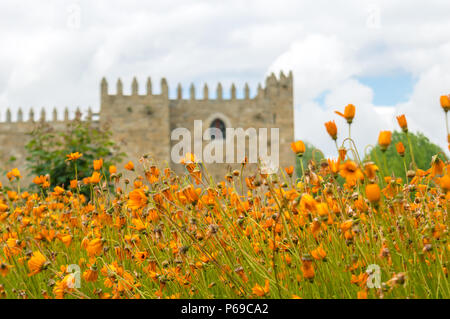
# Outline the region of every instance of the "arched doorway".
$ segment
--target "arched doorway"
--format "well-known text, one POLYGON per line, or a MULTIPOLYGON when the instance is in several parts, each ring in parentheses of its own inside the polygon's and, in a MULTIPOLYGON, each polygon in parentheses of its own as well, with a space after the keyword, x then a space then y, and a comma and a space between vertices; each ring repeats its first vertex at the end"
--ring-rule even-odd
POLYGON ((210 125, 210 129, 212 129, 211 134, 211 140, 213 140, 217 138, 215 137, 220 137, 223 139, 227 138, 226 137, 226 125, 223 120, 220 119, 220 118, 216 118, 212 120, 210 125))

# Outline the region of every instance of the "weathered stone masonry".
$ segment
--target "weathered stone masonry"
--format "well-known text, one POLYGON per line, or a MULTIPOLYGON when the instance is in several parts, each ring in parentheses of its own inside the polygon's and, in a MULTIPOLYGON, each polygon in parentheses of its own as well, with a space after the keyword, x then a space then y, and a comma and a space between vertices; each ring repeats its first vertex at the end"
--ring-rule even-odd
MULTIPOLYGON (((179 127, 187 128, 193 132, 195 120, 203 120, 203 130, 207 129, 213 121, 220 120, 226 127, 241 128, 268 128, 270 136, 270 128, 276 127, 280 129, 280 166, 285 167, 294 164, 294 157, 290 149, 290 144, 294 138, 293 107, 293 82, 292 71, 286 76, 281 72, 278 78, 273 74, 266 78, 265 88, 259 85, 255 97, 250 97, 249 86, 245 85, 243 98, 237 98, 235 84, 231 86, 230 99, 223 98, 223 89, 221 83, 216 87, 216 99, 209 99, 209 89, 206 85, 202 88, 203 98, 196 99, 195 87, 191 85, 189 98, 183 98, 181 85, 177 87, 176 99, 169 98, 169 89, 166 79, 162 78, 160 93, 155 95, 152 91, 152 83, 149 77, 146 84, 146 94, 140 95, 136 78, 132 82, 130 95, 124 95, 122 80, 117 81, 115 94, 109 93, 107 79, 101 80, 101 101, 99 118, 94 121, 100 125, 107 123, 113 132, 113 139, 120 144, 122 149, 128 156, 127 160, 137 161, 143 154, 150 154, 161 166, 168 165, 178 173, 182 173, 184 168, 170 160, 171 147, 178 141, 171 141, 170 136, 172 130, 179 127)), ((36 124, 33 111, 31 111, 28 121, 24 122, 22 112, 18 111, 16 123, 11 121, 11 114, 9 109, 6 113, 6 122, 0 123, 0 160, 4 167, 11 155, 18 159, 11 165, 24 169, 26 156, 24 147, 28 138, 26 133, 31 131, 36 124)), ((230 170, 240 165, 218 164, 208 164, 207 169, 215 178, 220 179, 230 170)), ((56 109, 49 124, 60 130, 69 119, 66 108, 64 120, 58 121, 56 109)), ((46 120, 45 112, 43 110, 38 121, 46 120)), ((92 112, 89 112, 87 119, 92 120, 92 112)))

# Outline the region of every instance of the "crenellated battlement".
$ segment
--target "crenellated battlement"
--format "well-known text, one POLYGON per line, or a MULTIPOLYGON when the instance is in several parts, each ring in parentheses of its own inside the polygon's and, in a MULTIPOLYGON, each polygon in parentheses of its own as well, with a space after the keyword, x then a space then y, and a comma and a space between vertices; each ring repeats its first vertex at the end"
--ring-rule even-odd
POLYGON ((55 107, 52 110, 49 115, 44 107, 40 108, 36 112, 34 108, 30 108, 25 119, 24 112, 20 106, 16 111, 14 118, 13 113, 9 107, 4 112, 0 113, 0 123, 25 123, 48 122, 65 122, 73 120, 90 121, 96 121, 99 113, 94 113, 90 106, 84 114, 83 114, 78 106, 75 111, 69 111, 68 106, 61 110, 55 107))
MULTIPOLYGON (((125 84, 128 89, 124 90, 124 82, 120 78, 115 81, 115 90, 111 88, 106 78, 102 79, 100 87, 101 94, 100 123, 109 123, 112 129, 114 138, 118 141, 123 141, 130 156, 130 160, 150 151, 156 160, 169 163, 172 168, 183 170, 174 163, 170 163, 170 154, 174 143, 171 139, 171 132, 178 128, 185 128, 191 132, 195 121, 202 120, 204 129, 217 125, 238 128, 280 128, 280 149, 287 150, 287 153, 282 153, 281 165, 292 164, 289 144, 293 139, 293 76, 291 71, 287 74, 280 72, 277 76, 273 72, 267 76, 263 83, 259 83, 255 89, 251 89, 248 83, 238 86, 235 82, 224 85, 221 81, 213 85, 209 83, 196 84, 191 83, 184 87, 180 82, 170 87, 165 78, 160 79, 155 91, 151 78, 147 78, 145 85, 146 89, 144 94, 139 82, 136 77, 125 84)), ((218 178, 227 168, 218 166, 213 169, 218 178)))
MULTIPOLYGON (((280 165, 285 166, 293 164, 293 157, 289 146, 293 139, 293 80, 292 71, 287 74, 281 72, 277 75, 271 73, 253 90, 247 82, 240 85, 234 83, 224 84, 220 82, 213 85, 206 83, 199 84, 190 83, 185 89, 180 82, 170 88, 166 78, 161 78, 155 90, 150 76, 143 84, 135 77, 125 85, 120 78, 115 81, 115 89, 111 88, 106 78, 102 79, 100 85, 100 113, 94 113, 91 108, 86 109, 52 108, 47 107, 23 109, 0 108, 0 163, 17 167, 25 167, 25 146, 30 137, 29 133, 39 124, 45 122, 56 131, 65 129, 67 123, 75 119, 90 121, 99 126, 108 126, 111 130, 113 139, 127 155, 126 161, 136 161, 144 154, 150 154, 155 161, 168 165, 178 173, 183 174, 183 167, 171 161, 171 151, 176 141, 172 140, 172 133, 178 128, 185 128, 190 132, 195 132, 194 122, 201 120, 205 129, 218 126, 244 129, 279 128, 279 141, 272 141, 280 145, 280 165), (15 158, 14 164, 10 163, 9 158, 15 158)), ((208 171, 219 181, 231 167, 219 164, 212 167, 208 167, 208 171)))
MULTIPOLYGON (((160 94, 154 94, 152 90, 152 80, 148 76, 146 83, 146 90, 145 94, 139 94, 139 82, 135 76, 131 83, 131 94, 124 94, 123 83, 120 78, 116 80, 116 88, 115 93, 109 93, 109 84, 105 77, 101 82, 101 97, 127 97, 138 96, 142 97, 149 96, 160 96, 172 100, 224 100, 223 87, 222 83, 218 82, 215 88, 215 99, 210 97, 208 84, 204 83, 202 90, 202 96, 198 97, 196 93, 197 89, 194 83, 189 84, 188 97, 184 96, 182 84, 178 83, 175 90, 174 98, 169 98, 169 87, 166 79, 162 78, 160 82, 160 94)), ((293 85, 293 78, 291 70, 287 76, 281 71, 278 77, 273 73, 266 77, 265 85, 264 89, 260 83, 252 99, 274 96, 276 96, 284 92, 288 93, 292 93, 293 85)), ((231 83, 229 90, 228 100, 236 100, 240 99, 245 100, 250 100, 250 88, 247 82, 242 89, 242 95, 238 94, 238 90, 235 83, 231 83), (238 98, 239 95, 243 97, 238 98)))

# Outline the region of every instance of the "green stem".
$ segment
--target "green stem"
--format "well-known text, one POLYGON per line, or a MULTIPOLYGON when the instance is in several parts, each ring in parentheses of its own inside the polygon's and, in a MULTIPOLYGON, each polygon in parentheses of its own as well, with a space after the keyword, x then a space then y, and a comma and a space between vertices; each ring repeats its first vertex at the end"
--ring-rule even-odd
POLYGON ((406 134, 409 146, 411 158, 414 168, 417 169, 417 165, 416 164, 414 155, 412 146, 410 138, 408 133, 404 133, 406 134))
POLYGON ((301 164, 302 174, 302 180, 304 177, 304 166, 302 156, 299 156, 300 164, 301 164))
POLYGON ((386 156, 385 151, 382 151, 382 155, 384 164, 384 168, 386 173, 385 176, 388 176, 389 174, 389 172, 387 164, 386 156))
POLYGON ((405 176, 406 184, 409 184, 407 173, 407 169, 405 157, 403 156, 402 155, 404 167, 405 172, 405 176))

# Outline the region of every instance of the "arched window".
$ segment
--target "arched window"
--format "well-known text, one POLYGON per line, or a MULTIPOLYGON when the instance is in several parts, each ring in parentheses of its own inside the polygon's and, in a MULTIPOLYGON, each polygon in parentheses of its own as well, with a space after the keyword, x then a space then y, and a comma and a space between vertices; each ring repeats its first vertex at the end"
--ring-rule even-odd
POLYGON ((210 128, 215 130, 211 132, 211 138, 212 140, 216 138, 217 135, 219 135, 218 132, 220 132, 223 139, 225 139, 226 135, 226 126, 224 122, 221 119, 217 118, 211 122, 210 128))

